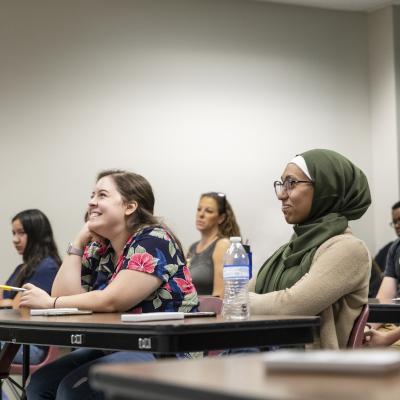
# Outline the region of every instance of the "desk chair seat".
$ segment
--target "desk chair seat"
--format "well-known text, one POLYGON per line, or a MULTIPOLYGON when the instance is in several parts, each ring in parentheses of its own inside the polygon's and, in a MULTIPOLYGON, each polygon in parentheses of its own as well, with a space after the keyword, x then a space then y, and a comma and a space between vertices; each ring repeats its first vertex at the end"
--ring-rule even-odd
POLYGON ((364 329, 366 325, 368 319, 369 313, 369 307, 366 303, 362 308, 362 309, 358 317, 355 321, 350 335, 347 347, 351 349, 361 348, 363 343, 364 337, 364 329))

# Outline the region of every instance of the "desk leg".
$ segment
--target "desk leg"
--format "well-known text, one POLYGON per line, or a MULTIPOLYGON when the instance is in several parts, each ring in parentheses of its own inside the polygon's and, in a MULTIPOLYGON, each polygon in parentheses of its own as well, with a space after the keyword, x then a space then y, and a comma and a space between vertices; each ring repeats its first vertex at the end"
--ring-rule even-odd
POLYGON ((22 387, 25 387, 26 382, 28 378, 30 370, 30 346, 25 344, 23 346, 23 361, 22 380, 22 387))

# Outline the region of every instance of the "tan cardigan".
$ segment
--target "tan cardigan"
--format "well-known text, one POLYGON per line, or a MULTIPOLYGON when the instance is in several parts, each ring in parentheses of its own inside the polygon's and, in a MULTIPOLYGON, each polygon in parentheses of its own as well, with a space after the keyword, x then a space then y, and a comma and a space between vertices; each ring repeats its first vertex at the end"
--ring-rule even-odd
MULTIPOLYGON (((309 271, 291 288, 265 294, 250 293, 250 308, 252 314, 319 315, 321 319, 321 326, 313 347, 334 349, 346 347, 352 327, 362 308, 368 299, 368 289, 371 266, 371 258, 368 250, 361 240, 352 235, 349 227, 343 234, 332 237, 321 245, 316 251, 309 271)), ((255 283, 254 277, 250 283, 250 291, 254 293, 255 283)))

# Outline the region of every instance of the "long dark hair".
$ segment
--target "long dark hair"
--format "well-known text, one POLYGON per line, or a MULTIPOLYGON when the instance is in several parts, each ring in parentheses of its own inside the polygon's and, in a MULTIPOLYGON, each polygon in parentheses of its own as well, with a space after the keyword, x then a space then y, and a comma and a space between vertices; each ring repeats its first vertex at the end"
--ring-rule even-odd
POLYGON ((12 222, 19 220, 27 236, 27 242, 23 254, 23 265, 20 270, 15 282, 16 287, 22 285, 34 272, 38 264, 46 257, 52 257, 58 265, 61 265, 61 261, 53 235, 52 229, 49 221, 46 215, 38 209, 30 209, 19 212, 12 218, 12 222))
POLYGON ((224 193, 220 192, 208 192, 202 194, 200 198, 208 197, 213 199, 216 201, 219 215, 224 215, 225 217, 223 221, 219 226, 219 233, 220 237, 227 238, 234 236, 241 236, 239 226, 237 222, 232 208, 224 193))
POLYGON ((184 253, 180 241, 166 225, 158 218, 154 214, 155 197, 151 186, 147 179, 140 175, 132 172, 117 169, 115 170, 106 170, 99 173, 97 177, 97 181, 104 177, 109 176, 113 179, 118 191, 126 204, 135 201, 137 204, 137 208, 134 213, 126 217, 126 227, 129 232, 133 233, 144 227, 161 226, 165 229, 176 243, 184 258, 184 253))

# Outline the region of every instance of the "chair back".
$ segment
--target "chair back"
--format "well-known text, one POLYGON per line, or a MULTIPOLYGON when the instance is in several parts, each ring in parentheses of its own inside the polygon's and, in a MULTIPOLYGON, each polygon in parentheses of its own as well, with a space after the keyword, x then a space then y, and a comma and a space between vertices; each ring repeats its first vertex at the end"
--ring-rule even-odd
POLYGON ((221 298, 213 296, 205 295, 200 295, 198 296, 199 300, 199 311, 210 311, 214 312, 218 315, 220 313, 221 315, 223 302, 221 298))
POLYGON ((369 313, 369 307, 366 303, 362 308, 362 309, 358 317, 355 321, 350 335, 347 347, 351 349, 361 348, 363 343, 364 337, 364 329, 366 325, 368 319, 369 313))
MULTIPOLYGON (((199 300, 199 305, 198 307, 199 311, 210 311, 215 312, 217 315, 222 313, 223 300, 221 298, 213 296, 207 295, 200 295, 198 296, 199 300)), ((210 350, 206 352, 205 351, 205 356, 217 356, 223 352, 223 350, 210 350)))

